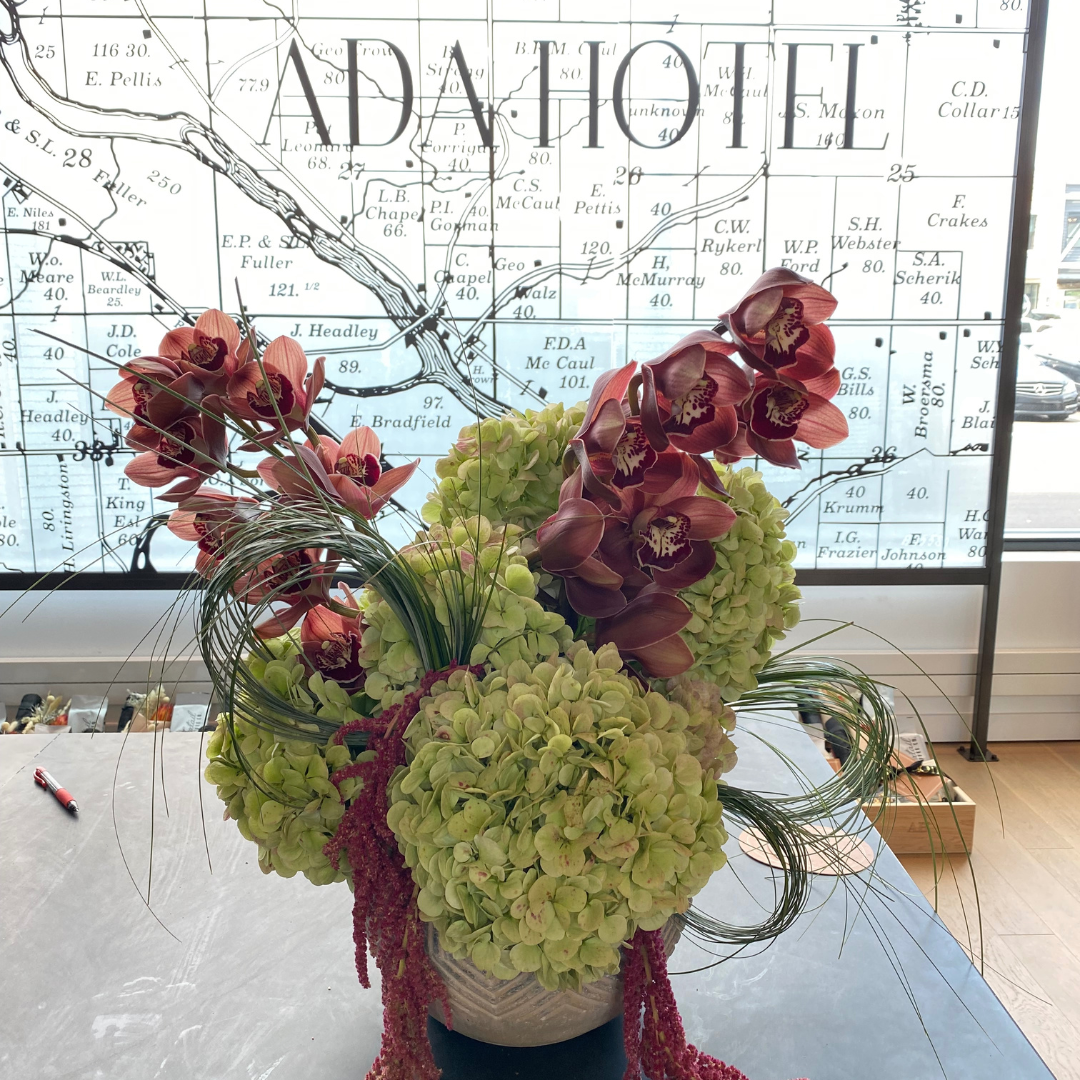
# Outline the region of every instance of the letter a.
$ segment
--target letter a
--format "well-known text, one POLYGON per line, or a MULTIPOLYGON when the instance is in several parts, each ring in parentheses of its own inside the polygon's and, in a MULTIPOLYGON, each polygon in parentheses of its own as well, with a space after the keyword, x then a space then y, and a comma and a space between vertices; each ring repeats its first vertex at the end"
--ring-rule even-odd
POLYGON ((323 145, 331 145, 330 135, 299 49, 295 40, 291 42, 281 74, 262 143, 266 144, 270 123, 274 114, 274 110, 279 104, 281 89, 290 59, 295 68, 310 112, 323 145))

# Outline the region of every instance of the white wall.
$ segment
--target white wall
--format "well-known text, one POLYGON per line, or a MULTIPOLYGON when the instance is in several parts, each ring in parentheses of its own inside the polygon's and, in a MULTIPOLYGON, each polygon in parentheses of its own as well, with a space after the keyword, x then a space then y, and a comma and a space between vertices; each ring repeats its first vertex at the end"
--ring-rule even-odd
MULTIPOLYGON (((195 659, 191 614, 182 619, 169 648, 167 610, 178 600, 175 593, 145 591, 63 592, 44 597, 0 593, 0 656, 0 700, 14 707, 24 692, 100 693, 121 704, 128 689, 145 688, 151 656, 180 658, 165 671, 168 679, 180 679, 180 691, 208 689, 203 668, 195 659)), ((1009 554, 1004 569, 991 739, 1080 739, 1080 553, 1009 554)), ((887 638, 929 672, 969 722, 972 703, 981 600, 980 587, 911 586, 806 588, 802 624, 790 637, 793 645, 829 628, 815 619, 852 620, 887 638)), ((909 694, 936 740, 962 740, 965 726, 925 677, 906 659, 866 632, 848 629, 808 648, 848 658, 909 694)), ((911 708, 898 696, 898 714, 912 715, 911 708)))
POLYGON ((190 599, 180 608, 176 592, 143 590, 90 591, 63 590, 53 593, 0 592, 0 703, 6 703, 10 715, 24 693, 90 694, 109 697, 114 715, 129 690, 146 692, 148 681, 166 681, 180 692, 209 690, 205 670, 197 658, 190 599))
MULTIPOLYGON (((910 661, 870 634, 848 629, 807 648, 846 657, 910 696, 910 703, 897 696, 897 715, 913 717, 917 709, 935 740, 963 740, 971 717, 982 594, 979 586, 915 586, 878 587, 825 587, 804 589, 803 621, 792 635, 794 642, 805 641, 829 626, 814 619, 851 620, 881 635, 912 657, 910 661), (919 664, 951 700, 951 704, 914 665, 919 664)), ((1080 553, 1007 553, 1003 573, 990 736, 991 740, 1080 739, 1080 553)))

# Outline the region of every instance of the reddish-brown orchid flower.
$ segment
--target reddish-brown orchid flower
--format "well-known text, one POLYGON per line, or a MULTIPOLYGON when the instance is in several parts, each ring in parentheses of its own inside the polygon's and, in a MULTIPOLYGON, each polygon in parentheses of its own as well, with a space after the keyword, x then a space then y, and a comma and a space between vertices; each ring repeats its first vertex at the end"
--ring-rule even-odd
POLYGON ((606 371, 595 380, 581 427, 569 444, 568 451, 577 460, 584 489, 593 497, 617 507, 619 502, 618 495, 609 488, 611 484, 621 487, 633 482, 655 461, 655 454, 649 456, 639 426, 634 424, 628 432, 624 397, 637 366, 632 361, 621 368, 606 371))
POLYGON ((385 506, 390 497, 411 478, 419 464, 419 460, 383 471, 380 464, 381 450, 380 440, 370 427, 359 427, 348 433, 339 446, 334 440, 324 436, 319 436, 318 445, 312 447, 327 471, 330 482, 344 503, 365 518, 371 519, 385 506))
POLYGON ((727 504, 706 496, 691 495, 661 502, 661 496, 638 496, 634 501, 635 506, 644 503, 629 525, 635 561, 655 582, 676 590, 684 588, 706 576, 715 566, 715 552, 710 541, 726 535, 737 517, 727 504))
POLYGON ((695 495, 699 482, 696 468, 687 455, 679 455, 684 463, 684 473, 662 493, 650 493, 639 487, 623 491, 618 511, 600 506, 576 492, 573 476, 564 485, 558 510, 538 529, 537 538, 543 569, 563 578, 567 599, 578 614, 599 618, 616 615, 626 604, 626 600, 653 583, 675 590, 685 588, 707 575, 715 564, 715 552, 710 541, 726 534, 735 520, 735 513, 724 503, 711 497, 695 495))
POLYGON ((202 414, 190 406, 187 411, 160 430, 140 423, 133 424, 125 438, 129 446, 143 451, 125 466, 125 472, 137 485, 155 488, 182 478, 184 495, 194 491, 204 478, 216 472, 225 464, 228 452, 225 426, 214 417, 202 414))
POLYGON ((138 357, 120 368, 121 381, 111 388, 104 404, 111 411, 126 418, 145 423, 150 420, 148 410, 155 397, 167 392, 164 388, 172 385, 182 373, 176 363, 163 357, 138 357))
POLYGON ((692 332, 659 357, 642 366, 641 426, 651 446, 657 450, 665 450, 670 444, 689 454, 704 454, 730 442, 736 433, 738 420, 734 406, 746 398, 752 388, 743 370, 729 358, 738 348, 712 331, 703 330, 692 332))
POLYGON ((347 689, 356 690, 363 686, 367 674, 360 662, 361 639, 365 625, 362 616, 348 618, 320 605, 311 609, 304 618, 300 631, 301 647, 310 667, 347 689))
POLYGON ((605 514, 594 502, 582 497, 562 497, 557 511, 540 526, 537 533, 542 565, 546 571, 562 578, 568 602, 580 614, 593 617, 613 616, 627 604, 622 592, 623 577, 604 563, 596 554, 606 530, 605 514))
POLYGON ((259 516, 260 511, 257 503, 252 499, 236 496, 205 486, 184 498, 178 509, 172 512, 167 523, 169 529, 178 537, 196 542, 199 552, 196 562, 196 571, 207 577, 221 557, 227 541, 237 528, 259 516))
POLYGON ((285 603, 285 607, 277 610, 255 627, 256 634, 263 638, 279 636, 291 629, 304 614, 317 606, 329 604, 331 579, 339 560, 327 556, 323 550, 310 548, 281 553, 259 564, 254 570, 237 580, 233 590, 245 602, 251 605, 285 603))
MULTIPOLYGON (((653 556, 671 564, 671 573, 678 572, 681 563, 672 558, 678 545, 664 543, 664 528, 684 516, 685 505, 668 509, 668 521, 659 521, 654 514, 645 526, 646 534, 654 524, 658 531, 650 538, 635 537, 626 523, 607 515, 588 499, 564 499, 557 513, 537 531, 545 569, 562 577, 568 601, 577 613, 597 617, 597 644, 613 641, 625 658, 636 657, 653 677, 671 677, 688 669, 694 658, 677 633, 691 620, 691 610, 672 590, 655 582, 649 573, 653 556), (643 547, 647 550, 645 563, 635 562, 633 552, 643 547), (618 562, 625 576, 610 565, 618 562)), ((708 573, 715 563, 715 551, 707 541, 708 566, 684 574, 687 585, 708 573)), ((729 511, 726 505, 705 496, 701 499, 729 511)), ((695 561, 698 553, 695 549, 683 563, 695 561)))
POLYGON ((705 577, 715 566, 716 554, 711 541, 728 533, 736 515, 726 503, 697 493, 706 468, 715 484, 715 472, 699 455, 679 448, 675 442, 713 424, 720 410, 731 410, 694 445, 710 449, 730 442, 738 432, 738 418, 731 403, 749 394, 750 386, 742 372, 726 357, 733 349, 714 335, 693 335, 656 366, 673 357, 679 362, 645 376, 659 448, 645 433, 645 419, 632 416, 625 398, 636 365, 609 372, 597 380, 582 427, 569 447, 579 466, 563 483, 558 510, 537 531, 542 569, 562 578, 566 599, 577 613, 597 619, 598 641, 614 641, 626 656, 635 656, 650 675, 666 678, 688 669, 694 657, 679 635, 692 613, 675 592, 705 577), (682 378, 692 392, 691 374, 697 382, 708 377, 709 399, 701 410, 702 421, 683 432, 665 430, 665 423, 680 416, 684 402, 657 390, 658 383, 670 393, 682 378), (705 376, 706 366, 714 360, 717 379, 705 376), (706 350, 703 340, 724 348, 706 350), (724 401, 713 402, 722 385, 724 401))
POLYGON ((244 363, 229 380, 227 389, 228 407, 238 415, 249 420, 262 421, 277 429, 282 422, 288 430, 304 427, 324 380, 324 358, 316 359, 311 374, 307 374, 307 359, 301 347, 294 339, 282 336, 270 343, 262 357, 262 367, 254 360, 244 363))
POLYGON ((843 412, 829 401, 839 387, 839 377, 833 368, 832 378, 824 376, 810 382, 810 387, 800 388, 758 375, 754 390, 744 408, 746 420, 746 442, 754 453, 777 465, 798 468, 798 462, 793 440, 797 440, 817 449, 825 449, 837 444, 848 436, 848 426, 843 412))
POLYGON ((569 444, 567 465, 577 464, 562 485, 558 510, 536 532, 542 569, 562 579, 565 598, 578 614, 596 619, 597 642, 614 642, 625 655, 635 656, 650 675, 668 678, 688 669, 694 657, 680 634, 692 615, 677 593, 707 576, 717 564, 713 542, 726 534, 737 518, 726 502, 698 493, 703 484, 722 494, 715 471, 702 455, 710 452, 728 464, 754 454, 780 465, 797 466, 794 439, 821 449, 836 444, 848 434, 843 414, 829 401, 839 390, 840 378, 834 364, 835 342, 823 323, 835 309, 835 299, 822 287, 782 267, 764 274, 741 302, 723 316, 732 341, 711 330, 692 333, 642 368, 638 388, 633 363, 605 373, 595 382, 581 428, 569 444), (754 378, 731 359, 736 353, 760 373, 754 378))
POLYGON ((715 459, 725 464, 734 464, 745 458, 755 456, 755 452, 747 440, 748 429, 744 417, 744 403, 738 406, 739 420, 737 433, 729 443, 713 452, 715 459))
POLYGON ((693 654, 678 633, 692 618, 691 610, 676 594, 656 584, 646 587, 614 617, 598 620, 596 628, 598 645, 613 642, 624 657, 636 657, 649 675, 655 678, 670 678, 688 670, 694 662, 693 654))
POLYGON ((348 434, 340 445, 326 436, 319 436, 317 447, 309 442, 298 448, 298 455, 265 458, 257 467, 260 474, 269 485, 284 494, 300 497, 310 496, 317 488, 335 501, 343 503, 365 519, 371 519, 384 507, 394 493, 410 479, 420 460, 382 472, 379 462, 380 445, 377 437, 369 428, 359 428, 348 434))
POLYGON ((786 268, 774 268, 765 272, 736 306, 721 315, 746 362, 771 378, 805 382, 823 374, 834 363, 835 347, 831 332, 823 324, 836 309, 836 298, 821 286, 786 268))
POLYGON ((658 455, 650 444, 639 419, 629 417, 625 422, 624 429, 609 456, 613 469, 610 476, 610 483, 619 489, 642 484, 658 459, 658 455))
POLYGON ((207 393, 207 386, 199 377, 183 371, 178 363, 165 357, 140 357, 120 367, 121 381, 110 390, 105 402, 106 408, 119 415, 133 420, 136 424, 166 430, 180 418, 199 410, 192 406, 198 406, 207 393))
POLYGON ((167 333, 159 346, 161 355, 176 362, 181 370, 211 381, 222 381, 231 377, 240 365, 237 354, 241 339, 241 334, 235 322, 221 310, 209 309, 197 318, 194 327, 180 327, 167 333))
MULTIPOLYGON (((682 454, 657 452, 644 431, 642 419, 632 415, 625 395, 632 382, 637 364, 632 362, 623 367, 606 372, 596 380, 581 428, 569 445, 567 452, 577 460, 583 489, 591 497, 617 508, 620 504, 620 492, 639 486, 650 492, 666 491, 682 474, 685 463, 682 454)), ((722 493, 722 489, 712 468, 697 454, 691 458, 698 473, 698 479, 722 493)))
POLYGON ((269 486, 283 494, 300 498, 310 497, 317 489, 336 502, 338 496, 321 461, 308 444, 297 446, 297 455, 285 454, 279 457, 273 456, 263 459, 256 467, 261 477, 269 486))

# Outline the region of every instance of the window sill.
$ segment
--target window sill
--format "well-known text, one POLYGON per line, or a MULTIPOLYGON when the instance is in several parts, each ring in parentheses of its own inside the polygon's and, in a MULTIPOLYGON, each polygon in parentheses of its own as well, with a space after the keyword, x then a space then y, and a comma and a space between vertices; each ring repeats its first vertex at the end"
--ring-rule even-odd
POLYGON ((1037 562, 1080 562, 1080 541, 1071 541, 1075 546, 1069 549, 1062 548, 1050 549, 1043 548, 1037 549, 1006 549, 1002 554, 1002 563, 1037 562))

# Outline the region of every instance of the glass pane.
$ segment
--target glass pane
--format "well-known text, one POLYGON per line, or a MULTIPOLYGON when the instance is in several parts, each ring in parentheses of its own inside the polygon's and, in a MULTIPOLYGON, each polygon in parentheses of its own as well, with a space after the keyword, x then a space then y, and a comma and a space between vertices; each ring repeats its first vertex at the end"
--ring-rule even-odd
POLYGON ((1073 129, 1074 46, 1080 31, 1080 7, 1068 0, 1051 0, 1031 210, 1036 223, 1027 258, 1024 319, 1022 323, 1006 525, 1007 536, 1030 538, 1063 538, 1080 536, 1080 473, 1075 466, 1080 454, 1080 417, 1076 385, 1080 380, 1080 148, 1074 138, 1062 136, 1073 129))
MULTIPOLYGON (((25 1, 0 47, 2 215, 0 358, 0 555, 7 570, 126 566, 147 516, 169 509, 124 476, 123 424, 78 382, 104 394, 116 375, 108 363, 155 351, 162 334, 208 305, 235 310, 235 278, 263 333, 295 335, 311 356, 327 356, 327 384, 316 412, 336 433, 371 424, 392 465, 419 455, 426 473, 475 414, 585 399, 599 373, 628 360, 646 360, 734 304, 766 266, 786 265, 836 291, 841 404, 852 436, 833 451, 805 450, 800 471, 767 470, 769 483, 790 508, 800 567, 981 566, 987 496, 1028 0, 746 0, 733 6, 709 0, 597 0, 572 14, 556 0, 416 0, 386 9, 302 0, 294 22, 257 0, 148 0, 149 21, 122 0, 25 1)), ((160 571, 190 565, 190 548, 159 528, 150 549, 160 571)), ((1068 212, 1056 205, 1033 241, 1058 243, 1056 221, 1068 212)), ((427 486, 418 478, 405 499, 415 509, 427 486)))

